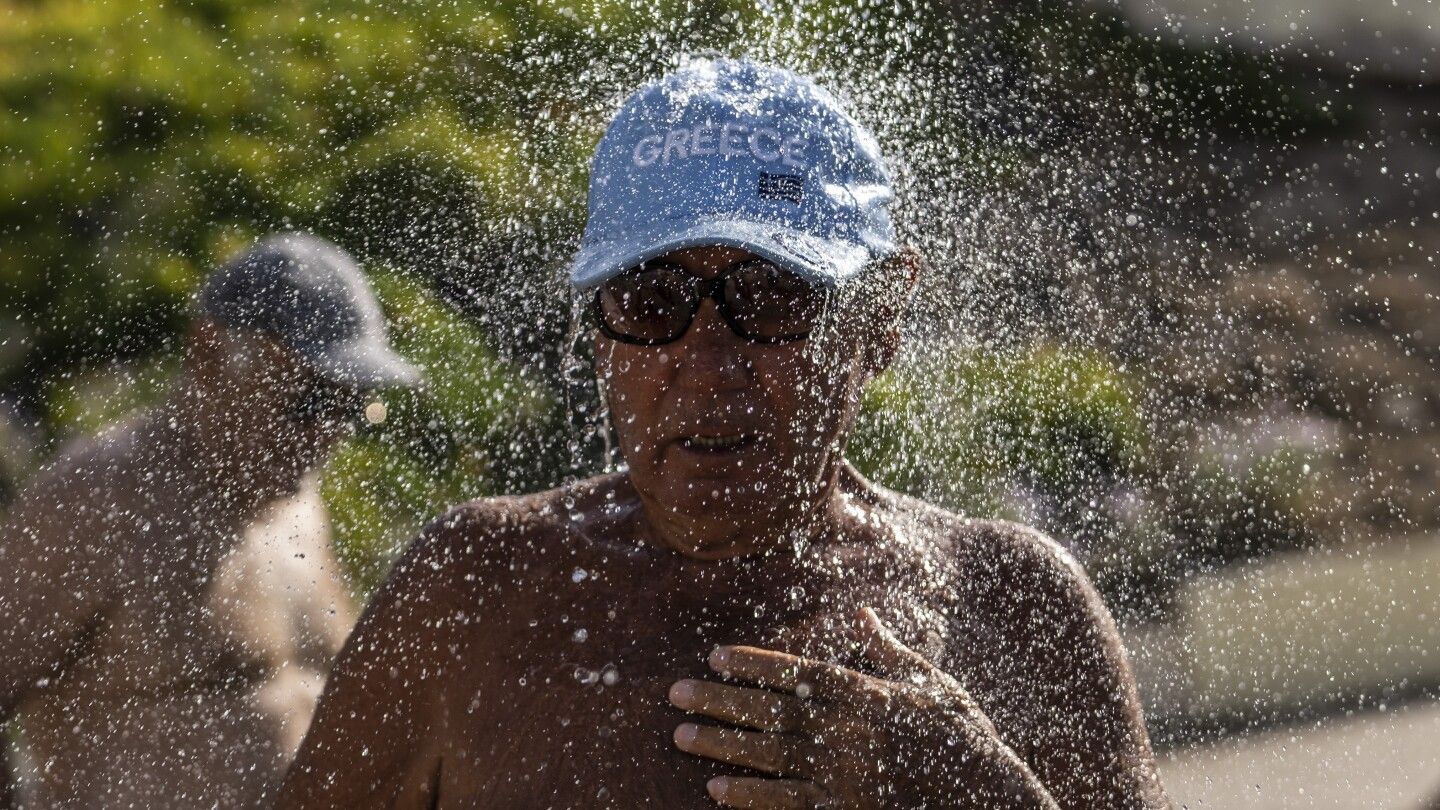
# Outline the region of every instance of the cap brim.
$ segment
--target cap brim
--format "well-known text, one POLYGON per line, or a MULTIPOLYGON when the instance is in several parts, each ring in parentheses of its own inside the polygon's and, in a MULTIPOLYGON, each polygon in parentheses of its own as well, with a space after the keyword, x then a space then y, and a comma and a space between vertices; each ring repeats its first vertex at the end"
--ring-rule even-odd
POLYGON ((701 223, 663 223, 634 231, 623 241, 600 243, 583 247, 573 260, 570 279, 573 286, 581 290, 591 289, 635 265, 676 250, 704 246, 724 246, 750 251, 831 290, 843 281, 859 273, 872 259, 871 251, 864 245, 822 238, 778 224, 736 220, 713 220, 701 223))
POLYGON ((396 353, 387 344, 361 340, 326 347, 307 356, 308 364, 329 381, 365 390, 392 388, 412 388, 422 385, 423 376, 419 369, 396 353))

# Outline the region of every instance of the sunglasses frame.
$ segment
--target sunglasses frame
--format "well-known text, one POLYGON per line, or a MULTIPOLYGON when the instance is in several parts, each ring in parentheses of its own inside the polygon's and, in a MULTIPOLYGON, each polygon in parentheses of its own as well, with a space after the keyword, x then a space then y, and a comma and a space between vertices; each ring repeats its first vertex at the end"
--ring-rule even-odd
MULTIPOLYGON (((598 329, 609 339, 632 345, 657 346, 680 341, 692 326, 705 299, 713 300, 722 319, 734 334, 748 342, 767 345, 775 345, 800 341, 809 338, 813 328, 803 333, 769 337, 748 335, 742 330, 722 294, 725 282, 735 273, 760 265, 767 265, 795 276, 813 288, 820 289, 817 285, 771 261, 761 258, 741 260, 727 267, 721 274, 711 279, 703 279, 691 271, 675 263, 659 261, 646 261, 619 274, 615 278, 646 269, 664 268, 677 272, 689 280, 696 294, 695 303, 684 326, 675 336, 665 339, 649 339, 630 336, 615 331, 606 322, 601 298, 605 284, 596 289, 591 301, 591 313, 598 329)), ((830 301, 831 294, 825 290, 823 297, 822 316, 830 301)))

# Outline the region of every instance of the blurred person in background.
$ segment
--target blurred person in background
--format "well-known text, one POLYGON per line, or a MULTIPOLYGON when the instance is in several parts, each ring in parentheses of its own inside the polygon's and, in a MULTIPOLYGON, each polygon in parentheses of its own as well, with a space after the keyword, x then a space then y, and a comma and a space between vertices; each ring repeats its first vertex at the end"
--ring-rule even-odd
POLYGON ((274 787, 303 735, 330 663, 353 623, 354 608, 332 552, 316 468, 360 420, 372 392, 418 383, 419 373, 390 348, 378 302, 356 263, 337 246, 308 234, 284 233, 266 239, 215 272, 201 289, 179 379, 161 404, 69 449, 31 479, 0 526, 0 719, 15 719, 22 742, 14 772, 22 805, 42 807, 255 807, 274 787))
POLYGON ((865 383, 887 367, 899 349, 901 314, 919 273, 919 256, 897 245, 888 210, 894 191, 876 141, 826 92, 793 73, 744 61, 701 59, 631 96, 609 127, 593 159, 586 233, 570 281, 592 303, 597 361, 625 468, 534 496, 477 499, 433 523, 398 562, 339 657, 314 722, 278 798, 281 808, 580 807, 1082 808, 1165 807, 1135 687, 1112 619, 1082 570, 1054 541, 1020 525, 961 517, 867 482, 842 456, 865 383))

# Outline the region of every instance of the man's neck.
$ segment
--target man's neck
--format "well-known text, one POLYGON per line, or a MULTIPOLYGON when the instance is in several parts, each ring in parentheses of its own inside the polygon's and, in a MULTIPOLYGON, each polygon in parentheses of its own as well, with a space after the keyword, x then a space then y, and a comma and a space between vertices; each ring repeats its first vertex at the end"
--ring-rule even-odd
POLYGON ((641 516, 642 528, 646 541, 655 546, 669 549, 688 557, 703 560, 722 560, 774 550, 778 548, 821 542, 838 534, 842 519, 844 497, 836 475, 832 475, 816 496, 810 498, 806 508, 799 510, 788 520, 778 519, 770 523, 736 520, 734 513, 721 509, 712 510, 722 519, 716 520, 709 514, 700 516, 680 515, 640 494, 643 507, 641 516))

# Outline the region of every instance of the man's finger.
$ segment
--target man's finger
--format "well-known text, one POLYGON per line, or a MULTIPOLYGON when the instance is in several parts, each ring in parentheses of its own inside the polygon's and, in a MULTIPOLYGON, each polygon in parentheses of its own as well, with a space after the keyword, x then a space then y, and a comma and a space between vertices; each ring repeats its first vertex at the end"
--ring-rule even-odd
POLYGON ((871 608, 862 606, 857 613, 855 619, 857 633, 864 654, 883 674, 897 681, 914 683, 917 678, 928 678, 938 670, 928 660, 899 641, 871 608))
POLYGON ((803 699, 812 698, 843 703, 888 705, 889 695, 885 682, 835 664, 807 659, 781 652, 746 646, 720 646, 709 655, 709 664, 717 673, 747 681, 772 689, 789 692, 803 699))
POLYGON ((811 713, 806 702, 792 696, 766 690, 731 686, 692 679, 676 681, 669 691, 669 699, 676 707, 736 725, 764 731, 791 732, 806 730, 811 713))
POLYGON ((802 753, 800 739, 775 733, 758 732, 682 723, 674 730, 674 743, 685 752, 727 763, 751 768, 776 775, 804 775, 810 771, 806 754, 802 753))
POLYGON ((823 807, 828 797, 825 791, 810 781, 721 776, 711 779, 707 784, 707 791, 712 799, 723 806, 769 810, 774 809, 803 809, 823 807))

